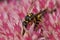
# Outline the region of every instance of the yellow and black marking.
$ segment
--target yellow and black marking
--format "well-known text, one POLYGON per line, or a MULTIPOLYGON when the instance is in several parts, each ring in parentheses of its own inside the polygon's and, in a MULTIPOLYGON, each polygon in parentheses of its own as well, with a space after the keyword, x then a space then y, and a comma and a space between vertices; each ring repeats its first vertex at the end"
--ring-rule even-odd
MULTIPOLYGON (((35 14, 31 13, 26 15, 28 16, 25 17, 25 21, 23 23, 23 27, 24 25, 26 29, 28 24, 28 23, 33 21, 35 24, 34 29, 37 29, 37 26, 40 24, 38 23, 42 21, 42 16, 43 18, 46 13, 47 13, 48 9, 43 9, 45 10, 38 12, 40 13, 35 14)), ((56 11, 56 9, 52 9, 54 10, 48 11, 51 13, 56 11)))
POLYGON ((34 15, 35 14, 31 13, 29 14, 25 17, 26 22, 27 20, 29 23, 32 19, 33 21, 34 15))

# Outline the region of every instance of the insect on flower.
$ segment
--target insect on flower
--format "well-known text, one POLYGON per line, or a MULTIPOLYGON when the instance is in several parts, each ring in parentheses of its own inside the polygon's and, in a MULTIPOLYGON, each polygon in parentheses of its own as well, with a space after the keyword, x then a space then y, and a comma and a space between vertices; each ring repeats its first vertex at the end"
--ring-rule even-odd
MULTIPOLYGON (((51 14, 56 11, 56 8, 49 10, 50 9, 46 7, 44 10, 39 10, 41 11, 36 14, 30 13, 25 16, 25 19, 22 23, 25 28, 27 28, 27 25, 30 24, 28 23, 33 21, 34 25, 35 23, 34 27, 34 31, 38 29, 35 28, 37 28, 39 24, 42 20, 42 19, 47 12, 51 13, 51 14)), ((23 28, 23 36, 25 32, 25 31, 23 28)))
MULTIPOLYGON (((26 15, 25 20, 24 22, 23 20, 23 27, 24 25, 26 29, 28 27, 26 26, 30 23, 28 22, 32 22, 32 20, 35 24, 34 30, 38 25, 40 21, 41 23, 42 18, 44 15, 44 13, 45 15, 48 11, 48 9, 43 9, 45 10, 38 12, 40 13, 35 14, 31 13, 26 15)), ((57 10, 55 9, 51 9, 53 10, 49 11, 50 13, 54 12, 55 11, 57 10)))

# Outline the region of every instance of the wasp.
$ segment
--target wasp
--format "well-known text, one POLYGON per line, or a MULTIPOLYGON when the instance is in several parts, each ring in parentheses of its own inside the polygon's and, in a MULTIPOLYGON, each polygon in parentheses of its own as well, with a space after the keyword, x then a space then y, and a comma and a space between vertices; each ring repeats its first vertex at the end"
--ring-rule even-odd
MULTIPOLYGON (((23 23, 23 27, 24 25, 26 29, 27 27, 27 25, 30 24, 28 23, 33 21, 35 24, 34 30, 35 29, 36 29, 39 23, 39 21, 40 23, 42 18, 48 11, 48 7, 47 9, 45 9, 36 14, 31 13, 26 15, 25 20, 26 21, 23 21, 22 25, 23 23)), ((57 9, 52 9, 54 10, 49 11, 51 13, 55 12, 56 10, 57 9)))
POLYGON ((23 24, 26 28, 27 26, 27 24, 32 21, 34 21, 35 24, 36 21, 40 21, 41 17, 45 14, 43 13, 47 10, 44 10, 36 14, 31 13, 26 15, 25 20, 24 22, 23 20, 23 24))

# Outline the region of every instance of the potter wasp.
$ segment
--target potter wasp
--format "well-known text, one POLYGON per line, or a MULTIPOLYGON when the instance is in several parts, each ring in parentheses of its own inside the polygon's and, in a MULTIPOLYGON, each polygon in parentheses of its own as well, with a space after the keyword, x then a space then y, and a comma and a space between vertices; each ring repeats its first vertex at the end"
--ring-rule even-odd
MULTIPOLYGON (((26 14, 25 21, 23 21, 23 26, 27 27, 27 24, 32 21, 34 21, 34 23, 38 23, 36 22, 41 21, 40 19, 44 16, 45 12, 46 14, 48 9, 46 9, 36 14, 31 13, 27 15, 26 14)), ((49 13, 53 13, 51 12, 56 11, 56 9, 53 10, 49 13)))
MULTIPOLYGON (((23 20, 23 24, 22 22, 23 26, 25 26, 26 29, 27 27, 27 25, 30 24, 28 23, 33 21, 35 23, 34 28, 34 29, 38 26, 39 22, 41 22, 42 17, 47 13, 48 9, 43 9, 45 10, 38 12, 40 13, 35 14, 31 13, 26 15, 25 20, 24 22, 23 20)), ((54 10, 48 11, 51 13, 56 11, 56 9, 52 9, 54 10)))
MULTIPOLYGON (((39 10, 41 11, 35 14, 33 13, 28 13, 25 17, 25 19, 22 23, 22 24, 26 29, 27 27, 27 25, 31 22, 35 23, 34 24, 34 29, 36 29, 36 28, 42 20, 41 20, 44 16, 46 13, 51 13, 51 14, 56 11, 56 8, 54 8, 50 10, 49 11, 49 7, 48 9, 46 5, 46 9, 45 7, 44 10, 39 10)), ((24 36, 25 31, 23 28, 23 34, 24 36)), ((48 2, 47 0, 47 4, 50 4, 48 2)))

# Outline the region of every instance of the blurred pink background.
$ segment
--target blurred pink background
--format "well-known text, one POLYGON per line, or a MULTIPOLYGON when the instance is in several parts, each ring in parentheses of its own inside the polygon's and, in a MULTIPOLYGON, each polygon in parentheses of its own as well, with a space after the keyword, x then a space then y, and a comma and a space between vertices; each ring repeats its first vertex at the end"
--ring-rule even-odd
MULTIPOLYGON (((49 3, 47 3, 48 0, 35 0, 35 1, 34 0, 9 0, 9 1, 0 2, 0 40, 42 40, 43 38, 44 40, 60 40, 60 3, 59 2, 60 2, 60 0, 49 0, 49 3), (45 37, 41 38, 40 37, 38 38, 39 33, 40 34, 40 30, 41 28, 38 29, 38 32, 35 32, 33 31, 31 32, 31 29, 28 30, 30 31, 30 34, 27 33, 25 33, 25 36, 22 36, 21 32, 22 34, 23 26, 22 26, 22 22, 27 14, 27 12, 30 12, 31 13, 31 12, 35 14, 38 13, 41 9, 44 9, 46 5, 48 5, 48 8, 53 9, 56 6, 56 9, 57 11, 56 12, 53 12, 53 14, 52 15, 48 13, 48 14, 45 15, 45 17, 43 18, 44 20, 43 20, 43 23, 40 24, 45 27, 42 27, 45 30, 43 31, 45 37), (31 10, 28 9, 31 7, 31 10), (44 38, 47 37, 47 39, 44 39, 44 38), (33 1, 35 2, 32 4, 33 1), (58 1, 56 2, 56 1, 58 1), (46 3, 47 3, 47 4, 46 3), (32 6, 32 7, 31 7, 32 6), (21 21, 22 20, 22 21, 21 21)), ((32 30, 34 30, 32 29, 32 30)))

